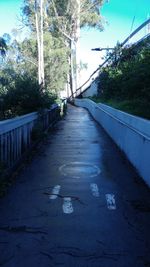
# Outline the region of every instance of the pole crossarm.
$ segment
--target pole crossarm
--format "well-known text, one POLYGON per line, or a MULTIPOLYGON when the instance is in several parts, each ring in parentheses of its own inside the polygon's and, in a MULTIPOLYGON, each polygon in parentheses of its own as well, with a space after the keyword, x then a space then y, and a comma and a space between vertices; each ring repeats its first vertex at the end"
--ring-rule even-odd
POLYGON ((94 51, 98 51, 109 50, 114 50, 116 48, 93 48, 90 50, 94 51))

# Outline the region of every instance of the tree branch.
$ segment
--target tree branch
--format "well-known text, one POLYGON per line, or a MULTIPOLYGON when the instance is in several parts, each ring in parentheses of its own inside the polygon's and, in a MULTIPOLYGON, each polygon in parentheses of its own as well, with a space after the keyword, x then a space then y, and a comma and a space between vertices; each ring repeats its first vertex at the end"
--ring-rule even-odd
POLYGON ((81 7, 81 13, 85 13, 89 11, 93 8, 97 6, 98 5, 100 5, 99 0, 89 6, 85 11, 84 7, 83 5, 83 10, 81 7))
POLYGON ((55 15, 57 19, 58 24, 59 26, 56 26, 61 33, 68 39, 72 41, 74 41, 72 37, 71 39, 71 36, 70 36, 62 29, 59 24, 60 24, 59 21, 59 16, 57 11, 56 6, 53 0, 52 1, 53 7, 55 15))

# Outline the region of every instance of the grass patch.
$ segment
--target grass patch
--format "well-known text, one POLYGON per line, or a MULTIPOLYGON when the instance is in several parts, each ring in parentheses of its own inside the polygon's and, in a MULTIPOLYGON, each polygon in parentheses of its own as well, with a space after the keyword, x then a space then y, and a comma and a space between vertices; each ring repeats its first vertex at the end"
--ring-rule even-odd
POLYGON ((132 100, 127 100, 121 101, 112 99, 106 100, 99 97, 90 97, 90 99, 97 103, 102 103, 108 105, 112 107, 128 113, 134 115, 150 120, 150 103, 146 100, 134 99, 131 101, 132 100))

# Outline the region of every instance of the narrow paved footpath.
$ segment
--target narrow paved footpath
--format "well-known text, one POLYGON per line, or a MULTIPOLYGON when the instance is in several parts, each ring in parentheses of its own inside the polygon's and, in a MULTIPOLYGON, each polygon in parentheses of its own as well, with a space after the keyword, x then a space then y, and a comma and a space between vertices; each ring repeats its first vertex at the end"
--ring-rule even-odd
POLYGON ((32 161, 22 172, 15 183, 4 198, 0 200, 0 266, 9 267, 51 267, 55 266, 70 267, 146 267, 150 266, 150 191, 138 176, 135 171, 101 127, 97 125, 85 109, 69 106, 67 116, 57 124, 55 128, 32 161))

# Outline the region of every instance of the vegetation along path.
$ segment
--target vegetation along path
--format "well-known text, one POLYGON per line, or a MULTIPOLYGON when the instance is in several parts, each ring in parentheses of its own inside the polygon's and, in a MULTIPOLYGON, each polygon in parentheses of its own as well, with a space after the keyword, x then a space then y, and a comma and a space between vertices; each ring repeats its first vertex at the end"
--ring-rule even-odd
POLYGON ((7 195, 0 200, 0 266, 11 267, 35 267, 51 267, 55 266, 74 267, 139 267, 150 266, 150 229, 149 225, 150 217, 150 191, 138 176, 135 171, 101 127, 97 125, 85 109, 69 106, 67 116, 59 122, 30 164, 22 172, 17 179, 16 183, 12 186, 7 195))

